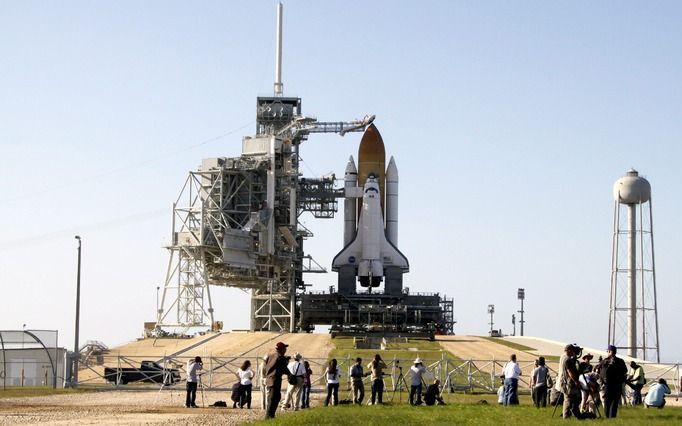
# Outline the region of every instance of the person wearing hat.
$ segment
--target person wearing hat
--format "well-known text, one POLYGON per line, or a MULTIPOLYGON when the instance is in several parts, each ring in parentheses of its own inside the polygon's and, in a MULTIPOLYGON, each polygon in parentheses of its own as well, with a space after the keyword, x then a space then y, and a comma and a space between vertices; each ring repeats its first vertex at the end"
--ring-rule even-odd
POLYGON ((274 418, 279 403, 281 399, 282 375, 288 374, 287 363, 288 360, 285 356, 288 346, 282 342, 278 342, 275 347, 275 352, 268 355, 265 361, 265 370, 267 397, 266 411, 265 418, 274 418))
POLYGON ((422 405, 422 375, 426 372, 426 368, 424 367, 421 359, 417 357, 414 362, 414 365, 410 368, 411 378, 412 376, 409 398, 410 405, 422 405), (415 402, 415 393, 417 397, 415 402))
POLYGON ((294 383, 288 382, 287 391, 284 403, 284 408, 294 408, 295 412, 299 410, 300 404, 300 394, 302 389, 305 373, 305 366, 303 365, 302 356, 300 353, 296 353, 293 360, 287 366, 290 377, 293 377, 294 383))
POLYGON ((578 367, 577 354, 583 349, 574 344, 570 344, 565 347, 565 354, 560 358, 561 382, 561 391, 563 395, 563 418, 567 419, 573 416, 579 419, 583 418, 580 411, 580 385, 578 367))
POLYGON ((627 372, 627 368, 625 362, 620 358, 616 356, 617 348, 613 345, 607 346, 607 357, 599 364, 600 376, 603 382, 604 398, 604 409, 606 418, 615 418, 617 415, 619 401, 622 394, 622 389, 626 380, 627 372))
POLYGON ((593 355, 589 353, 588 353, 584 355, 583 355, 579 364, 579 372, 580 374, 584 374, 589 373, 593 371, 593 367, 591 363, 592 358, 593 360, 593 355))
POLYGON ((185 406, 188 408, 197 408, 197 405, 195 404, 196 398, 196 394, 198 382, 198 371, 202 369, 203 366, 201 357, 197 356, 193 360, 188 361, 187 374, 186 395, 186 399, 185 406))

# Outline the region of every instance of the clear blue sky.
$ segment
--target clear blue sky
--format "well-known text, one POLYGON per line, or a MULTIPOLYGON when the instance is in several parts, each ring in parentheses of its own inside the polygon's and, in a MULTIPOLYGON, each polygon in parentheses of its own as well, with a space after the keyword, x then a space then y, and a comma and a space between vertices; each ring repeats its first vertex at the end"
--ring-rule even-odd
MULTIPOLYGON (((285 94, 303 97, 303 112, 328 121, 348 120, 375 113, 388 153, 396 158, 401 180, 399 248, 410 258, 411 270, 405 281, 412 291, 445 293, 454 298, 457 334, 485 334, 488 328, 487 304, 497 305, 496 326, 511 332, 511 316, 518 308, 516 288, 526 288, 526 334, 602 347, 606 345, 614 181, 633 166, 652 183, 662 356, 669 361, 682 359, 682 342, 675 333, 679 304, 682 200, 679 194, 682 121, 682 6, 679 2, 407 1, 285 1, 283 75, 285 94)), ((75 234, 83 236, 82 341, 95 338, 113 346, 141 335, 143 321, 154 321, 156 287, 164 281, 171 226, 171 207, 188 172, 207 157, 240 155, 241 137, 254 133, 255 96, 273 93, 275 1, 185 2, 0 1, 0 216, 4 225, 0 240, 0 329, 59 329, 62 345, 72 346, 76 261, 75 234)), ((302 149, 304 176, 342 175, 348 156, 357 152, 359 134, 312 136, 302 149)), ((305 249, 327 268, 343 243, 341 215, 336 221, 304 220, 315 234, 305 249)), ((249 295, 234 289, 212 288, 216 317, 229 328, 248 328, 249 295)), ((334 273, 306 278, 319 291, 337 282, 334 273)))

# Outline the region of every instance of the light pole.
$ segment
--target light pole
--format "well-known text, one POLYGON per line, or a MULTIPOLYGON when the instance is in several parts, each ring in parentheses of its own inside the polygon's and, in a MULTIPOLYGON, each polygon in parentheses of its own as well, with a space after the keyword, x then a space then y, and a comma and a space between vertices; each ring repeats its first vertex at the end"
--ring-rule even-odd
POLYGON ((513 330, 513 334, 511 335, 515 336, 516 330, 516 319, 515 314, 512 314, 512 320, 513 330))
POLYGON ((488 307, 487 311, 490 315, 490 333, 491 337, 493 333, 493 328, 494 324, 493 319, 493 315, 495 311, 495 308, 493 304, 489 304, 488 307))
POLYGON ((75 328, 74 353, 74 358, 71 387, 76 387, 78 380, 79 349, 79 322, 80 300, 80 290, 81 268, 81 250, 82 242, 80 236, 76 235, 75 238, 78 242, 77 280, 76 305, 75 328))
POLYGON ((519 288, 517 294, 518 299, 521 301, 521 309, 522 310, 518 311, 521 315, 520 320, 520 336, 524 336, 524 305, 525 293, 525 289, 521 288, 519 288))

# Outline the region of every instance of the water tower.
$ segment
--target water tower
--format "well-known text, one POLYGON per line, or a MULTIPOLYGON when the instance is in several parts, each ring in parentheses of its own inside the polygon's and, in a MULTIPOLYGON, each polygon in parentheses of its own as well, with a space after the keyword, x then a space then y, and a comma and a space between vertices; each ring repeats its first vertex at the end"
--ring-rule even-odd
POLYGON ((616 181, 613 188, 614 204, 614 224, 610 297, 608 342, 623 350, 631 357, 660 361, 654 258, 654 248, 652 222, 651 187, 649 182, 638 174, 637 170, 629 169, 625 175, 616 181), (624 209, 626 214, 621 214, 624 209))

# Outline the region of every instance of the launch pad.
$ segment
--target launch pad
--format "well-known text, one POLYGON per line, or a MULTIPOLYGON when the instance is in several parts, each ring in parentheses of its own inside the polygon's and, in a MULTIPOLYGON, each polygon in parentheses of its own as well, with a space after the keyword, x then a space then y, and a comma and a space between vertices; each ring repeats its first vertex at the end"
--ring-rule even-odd
POLYGON ((411 294, 407 291, 396 295, 366 292, 358 294, 344 294, 336 292, 311 292, 300 295, 300 331, 311 332, 316 324, 328 324, 333 337, 339 335, 377 334, 388 335, 409 335, 413 337, 432 337, 436 334, 453 334, 452 325, 452 299, 443 298, 438 294, 411 294))
POLYGON ((281 67, 281 3, 278 7, 277 45, 274 96, 258 96, 256 106, 256 135, 243 137, 241 156, 203 159, 198 171, 190 172, 179 197, 173 205, 173 227, 168 268, 154 327, 146 331, 148 335, 183 334, 218 329, 221 322, 215 321, 210 292, 211 285, 238 288, 251 294, 251 331, 311 332, 316 325, 330 325, 333 333, 367 333, 371 332, 453 334, 453 301, 437 294, 411 294, 403 285, 403 274, 409 272, 409 261, 398 248, 398 169, 392 156, 386 168, 384 146, 372 114, 351 122, 322 122, 301 113, 301 98, 282 96, 281 67), (298 219, 306 212, 319 219, 333 218, 338 210, 338 199, 344 199, 344 246, 332 261, 332 270, 338 273, 338 290, 327 293, 306 293, 305 273, 327 272, 304 251, 304 241, 314 235, 298 219), (335 188, 335 176, 303 178, 299 169, 301 144, 313 133, 336 133, 342 136, 352 132, 364 132, 359 148, 357 170, 352 158, 348 161, 343 188, 335 188))

